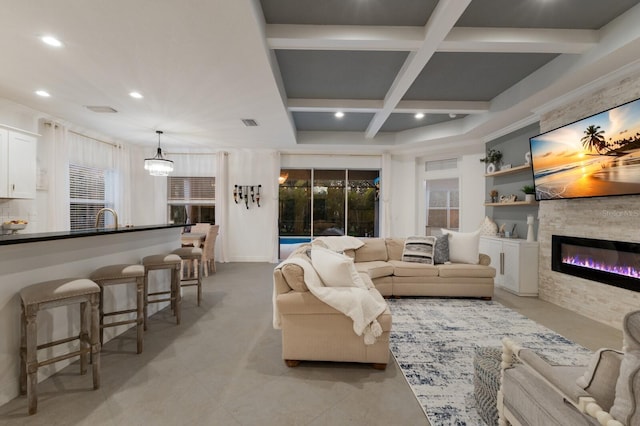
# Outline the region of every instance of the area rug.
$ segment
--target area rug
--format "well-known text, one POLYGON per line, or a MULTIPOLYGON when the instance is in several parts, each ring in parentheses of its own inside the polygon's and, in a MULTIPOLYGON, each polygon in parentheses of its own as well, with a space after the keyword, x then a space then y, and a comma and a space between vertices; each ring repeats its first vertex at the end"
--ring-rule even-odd
POLYGON ((510 337, 525 346, 533 349, 550 362, 565 365, 587 365, 591 352, 580 346, 495 301, 420 298, 416 299, 387 299, 393 316, 393 323, 389 346, 432 426, 450 425, 461 426, 485 425, 476 411, 473 386, 473 358, 477 347, 501 347, 501 338, 510 337))

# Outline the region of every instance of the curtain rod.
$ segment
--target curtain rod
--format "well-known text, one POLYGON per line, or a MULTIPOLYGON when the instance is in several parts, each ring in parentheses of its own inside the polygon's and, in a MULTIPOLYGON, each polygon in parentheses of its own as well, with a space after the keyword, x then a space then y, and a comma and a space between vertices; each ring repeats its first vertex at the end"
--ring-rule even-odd
POLYGON ((76 135, 90 139, 101 143, 116 147, 116 148, 120 148, 122 147, 118 144, 111 142, 105 141, 89 136, 86 135, 73 130, 68 130, 69 133, 72 133, 76 135))
POLYGON ((218 153, 208 153, 204 152, 200 153, 196 152, 192 153, 186 152, 173 152, 165 151, 165 155, 218 155, 218 153))

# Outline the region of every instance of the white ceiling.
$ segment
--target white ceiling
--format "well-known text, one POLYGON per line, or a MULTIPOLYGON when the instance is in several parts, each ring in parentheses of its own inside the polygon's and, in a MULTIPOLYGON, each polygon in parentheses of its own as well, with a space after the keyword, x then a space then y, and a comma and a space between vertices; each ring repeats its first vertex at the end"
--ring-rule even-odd
POLYGON ((634 0, 408 0, 406 13, 388 11, 399 9, 397 0, 261 0, 111 0, 107 2, 80 0, 0 0, 0 96, 111 138, 149 146, 157 144, 155 129, 164 130, 164 148, 274 148, 286 151, 356 151, 439 152, 473 146, 482 150, 482 142, 533 121, 559 97, 571 98, 576 92, 601 83, 603 76, 622 76, 640 70, 640 8, 634 0), (66 44, 58 49, 44 45, 38 37, 53 34, 66 44), (86 105, 114 107, 116 114, 100 114, 89 111, 86 105), (423 125, 416 124, 411 115, 419 110, 429 114, 423 125), (335 123, 330 114, 339 109, 347 112, 343 122, 335 123), (39 98, 33 93, 40 88, 52 93, 50 98, 39 98), (259 127, 244 127, 242 118, 256 119, 259 127), (135 89, 145 96, 138 101, 127 95, 135 89))

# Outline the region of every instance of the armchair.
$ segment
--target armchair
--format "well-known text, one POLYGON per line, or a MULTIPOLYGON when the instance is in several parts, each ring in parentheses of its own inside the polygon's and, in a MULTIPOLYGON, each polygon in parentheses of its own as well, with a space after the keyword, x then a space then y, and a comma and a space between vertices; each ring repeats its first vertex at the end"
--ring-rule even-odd
POLYGON ((504 338, 501 368, 501 383, 497 398, 500 426, 513 425, 548 425, 567 426, 571 425, 632 426, 640 425, 640 311, 633 311, 625 316, 623 324, 623 352, 607 349, 600 349, 593 356, 589 366, 561 366, 551 365, 531 350, 524 348, 509 338, 504 338))

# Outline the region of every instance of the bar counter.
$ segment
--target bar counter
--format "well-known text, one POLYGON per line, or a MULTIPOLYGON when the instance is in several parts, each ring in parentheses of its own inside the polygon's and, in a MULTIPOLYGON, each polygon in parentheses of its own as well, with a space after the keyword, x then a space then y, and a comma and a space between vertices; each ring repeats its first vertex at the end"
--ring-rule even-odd
POLYGON ((68 231, 40 233, 27 233, 23 231, 13 234, 0 235, 0 245, 6 245, 45 241, 57 240, 92 236, 131 232, 135 232, 152 230, 170 228, 181 228, 185 226, 184 224, 165 224, 161 225, 132 226, 113 228, 96 228, 68 231))
MULTIPOLYGON (((72 277, 86 278, 97 268, 113 264, 140 263, 142 258, 149 255, 167 253, 181 246, 180 235, 183 225, 168 224, 130 227, 90 229, 77 231, 38 233, 21 233, 0 236, 0 367, 0 406, 19 395, 20 290, 29 285, 44 281, 72 277)), ((77 306, 51 309, 38 319, 39 338, 49 340, 62 338, 79 332, 77 306)), ((106 287, 105 302, 108 306, 129 307, 135 304, 135 291, 131 285, 106 287)), ((150 275, 150 289, 168 288, 170 279, 168 271, 153 271, 150 275)), ((40 381, 65 367, 65 361, 43 367, 39 371, 40 381)), ((128 326, 119 326, 105 330, 105 342, 127 330, 128 326)), ((167 304, 154 304, 149 307, 150 315, 167 304)), ((134 347, 131 356, 136 356, 134 347)))

